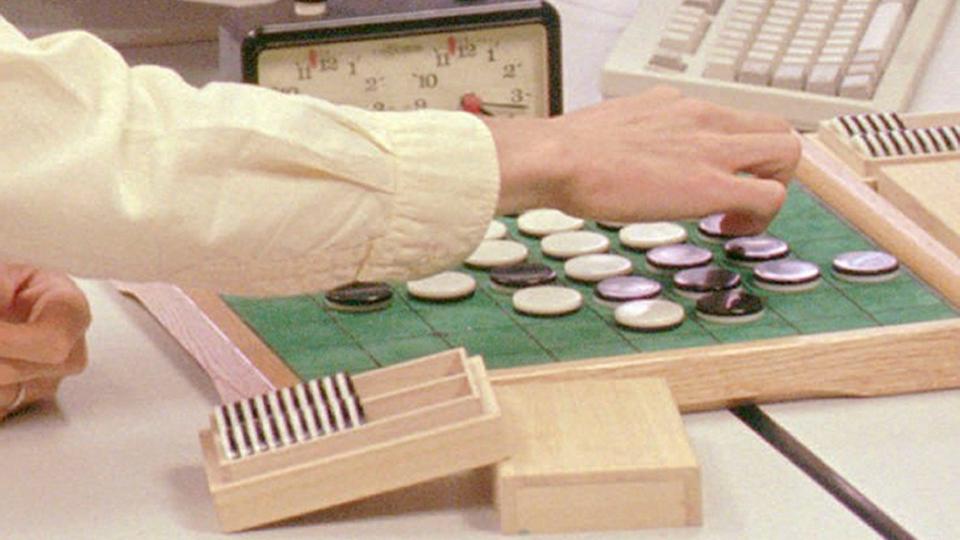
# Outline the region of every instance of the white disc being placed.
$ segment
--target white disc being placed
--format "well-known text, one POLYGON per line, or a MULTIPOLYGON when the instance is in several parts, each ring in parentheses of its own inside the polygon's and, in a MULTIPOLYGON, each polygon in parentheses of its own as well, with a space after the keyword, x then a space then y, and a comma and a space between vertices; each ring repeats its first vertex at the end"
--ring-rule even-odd
POLYGON ((563 264, 563 270, 568 278, 592 283, 616 276, 624 276, 633 271, 633 265, 628 258, 621 255, 615 255, 607 253, 596 253, 592 255, 582 255, 571 259, 563 264))
POLYGON ((528 254, 528 248, 524 245, 518 242, 510 240, 484 240, 472 254, 464 261, 468 265, 479 268, 490 268, 507 265, 516 264, 524 261, 528 254))
POLYGON ((670 222, 651 222, 649 223, 636 223, 628 225, 619 231, 619 237, 622 245, 637 250, 646 250, 665 245, 676 244, 685 242, 687 238, 687 233, 683 226, 670 222))
POLYGON ((564 272, 568 278, 583 282, 598 282, 611 277, 630 274, 633 269, 631 261, 625 257, 613 254, 591 254, 575 257, 566 261, 564 265, 564 272))
POLYGON ((548 235, 541 240, 541 248, 544 254, 557 259, 566 259, 582 255, 607 252, 610 246, 610 242, 607 236, 596 232, 588 231, 570 231, 548 235))
POLYGON ((505 224, 497 220, 493 220, 489 224, 483 240, 503 239, 507 236, 508 230, 505 224))
POLYGON ((473 294, 476 289, 476 281, 471 275, 461 272, 447 271, 419 280, 406 283, 408 292, 413 296, 421 299, 435 301, 448 301, 465 298, 473 294))
POLYGON ((682 324, 685 318, 685 312, 683 306, 672 301, 660 299, 631 301, 623 304, 616 308, 614 316, 617 323, 628 328, 644 331, 655 331, 672 329, 682 324))
POLYGON ((554 233, 578 230, 582 228, 585 223, 583 219, 569 216, 558 209, 536 209, 525 212, 518 217, 517 224, 520 231, 525 234, 536 237, 542 237, 554 233))
POLYGON ((582 306, 583 300, 579 291, 565 287, 547 285, 526 288, 518 290, 512 297, 513 306, 518 312, 538 316, 557 316, 575 312, 582 306))

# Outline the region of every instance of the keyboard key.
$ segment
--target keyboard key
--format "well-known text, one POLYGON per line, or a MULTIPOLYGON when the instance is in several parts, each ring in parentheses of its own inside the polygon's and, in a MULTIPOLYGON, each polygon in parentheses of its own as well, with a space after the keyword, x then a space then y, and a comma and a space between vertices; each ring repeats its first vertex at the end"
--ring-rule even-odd
POLYGON ((818 63, 811 69, 805 88, 809 92, 827 95, 837 95, 838 87, 842 73, 842 67, 837 63, 818 63))
POLYGON ((659 43, 661 48, 687 53, 692 52, 696 49, 693 35, 681 29, 675 28, 664 33, 659 43))
POLYGON ((684 0, 684 5, 702 8, 705 11, 713 15, 717 14, 724 0, 684 0))
POLYGON ((873 15, 861 41, 858 53, 878 53, 881 67, 885 66, 905 23, 904 5, 899 2, 886 2, 879 5, 873 15))
POLYGON ((702 16, 706 16, 707 12, 703 6, 698 6, 687 4, 685 4, 678 7, 674 13, 673 18, 698 18, 702 16))
POLYGON ((873 77, 869 74, 854 74, 845 76, 841 84, 839 95, 843 97, 862 99, 869 99, 873 95, 875 84, 873 77))
POLYGON ((674 51, 661 49, 652 55, 648 63, 651 66, 657 67, 673 71, 684 72, 687 66, 683 61, 681 55, 674 51))
POLYGON ((735 80, 738 69, 738 65, 737 57, 732 54, 715 54, 708 57, 704 70, 704 77, 721 80, 731 81, 735 80))
POLYGON ((743 83, 764 86, 769 85, 773 64, 772 60, 761 59, 759 58, 752 59, 748 56, 741 67, 737 80, 743 83))
POLYGON ((878 68, 875 64, 867 63, 862 64, 852 64, 848 67, 847 74, 850 75, 864 74, 871 75, 874 79, 878 79, 880 74, 878 68))
POLYGON ((805 83, 807 67, 805 63, 793 62, 785 62, 777 68, 772 80, 772 86, 783 89, 802 90, 805 83))
POLYGON ((807 4, 807 0, 776 0, 773 5, 773 9, 786 10, 791 11, 797 13, 805 9, 807 4))
POLYGON ((851 64, 857 64, 872 65, 876 66, 879 71, 881 67, 881 58, 879 53, 875 52, 857 52, 852 59, 851 64))

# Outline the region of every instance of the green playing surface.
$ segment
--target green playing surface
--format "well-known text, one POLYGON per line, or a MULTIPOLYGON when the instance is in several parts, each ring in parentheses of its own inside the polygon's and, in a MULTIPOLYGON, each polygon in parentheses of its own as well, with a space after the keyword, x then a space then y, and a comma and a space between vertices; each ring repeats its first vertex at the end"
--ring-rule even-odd
POLYGON ((794 183, 786 204, 768 232, 789 242, 795 257, 817 262, 824 277, 818 289, 801 293, 776 293, 755 287, 750 270, 725 261, 721 246, 700 239, 694 223, 686 224, 691 242, 712 249, 718 264, 741 272, 748 290, 765 298, 766 312, 759 321, 731 326, 701 321, 694 315, 693 302, 672 292, 668 277, 652 275, 645 267, 643 254, 620 247, 616 232, 607 231, 592 224, 587 227, 610 236, 614 251, 633 260, 636 274, 660 280, 668 291, 665 296, 686 306, 688 318, 678 329, 657 333, 642 333, 621 328, 614 322, 612 309, 595 301, 591 287, 563 278, 562 263, 541 254, 538 240, 518 233, 515 219, 503 218, 513 237, 530 247, 530 260, 544 262, 559 271, 560 283, 580 290, 586 299, 583 308, 574 314, 550 319, 520 315, 512 309, 510 296, 491 289, 487 272, 465 269, 477 278, 479 287, 474 296, 461 302, 437 304, 410 298, 402 284, 394 287, 394 299, 388 309, 370 313, 345 313, 325 308, 322 295, 266 299, 224 298, 234 311, 304 380, 343 370, 358 372, 461 346, 473 354, 482 354, 489 369, 698 346, 907 323, 956 317, 956 310, 905 270, 892 281, 876 284, 853 284, 835 279, 829 270, 832 258, 840 252, 875 248, 868 239, 859 234, 794 183))

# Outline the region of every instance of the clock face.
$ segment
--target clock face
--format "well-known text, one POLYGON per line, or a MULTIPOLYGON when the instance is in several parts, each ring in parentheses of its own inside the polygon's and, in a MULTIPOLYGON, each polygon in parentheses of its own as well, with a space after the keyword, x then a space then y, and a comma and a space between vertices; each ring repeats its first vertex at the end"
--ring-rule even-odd
POLYGON ((496 116, 548 116, 550 112, 550 95, 547 32, 539 23, 512 26, 368 39, 304 45, 296 45, 264 49, 257 57, 257 84, 284 92, 311 95, 336 103, 357 106, 374 110, 399 111, 428 108, 454 110, 461 109, 480 114, 496 116))

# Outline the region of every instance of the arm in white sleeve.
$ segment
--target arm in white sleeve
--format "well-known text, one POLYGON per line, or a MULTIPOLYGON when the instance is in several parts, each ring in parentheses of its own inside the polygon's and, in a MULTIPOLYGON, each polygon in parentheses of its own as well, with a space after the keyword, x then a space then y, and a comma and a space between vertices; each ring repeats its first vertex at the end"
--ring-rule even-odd
POLYGON ((116 51, 89 34, 74 31, 29 41, 0 16, 0 240, 0 259, 65 270, 80 276, 163 281, 242 294, 281 294, 320 290, 354 280, 396 280, 429 274, 458 263, 476 246, 494 212, 498 196, 499 173, 494 143, 485 125, 470 114, 450 112, 374 113, 246 85, 212 84, 198 90, 186 84, 172 71, 156 67, 128 67, 116 51))

